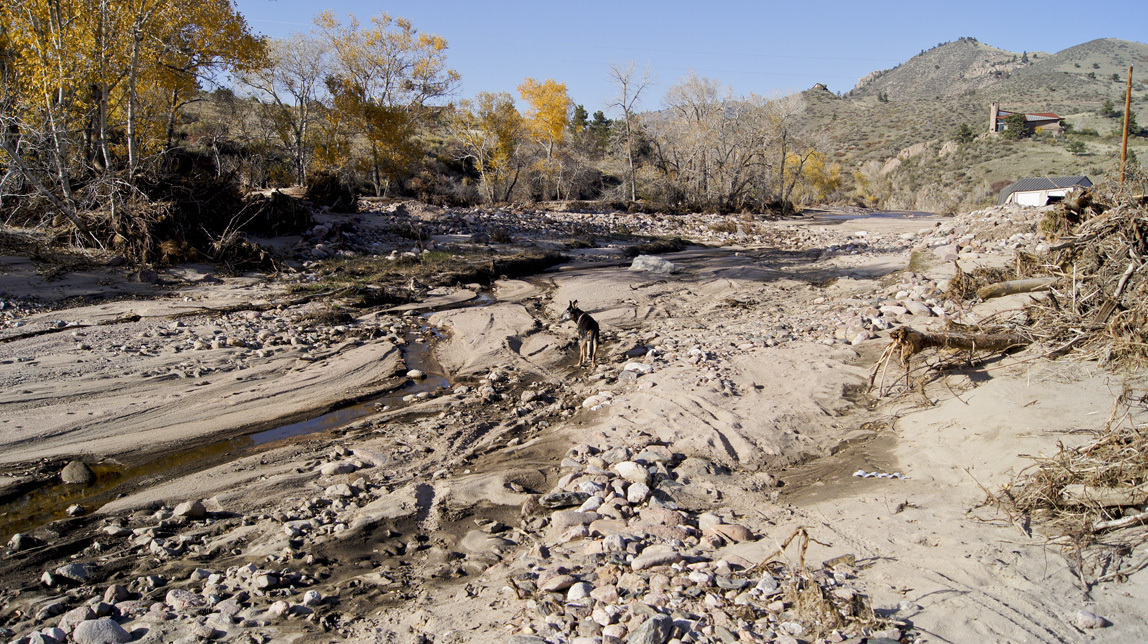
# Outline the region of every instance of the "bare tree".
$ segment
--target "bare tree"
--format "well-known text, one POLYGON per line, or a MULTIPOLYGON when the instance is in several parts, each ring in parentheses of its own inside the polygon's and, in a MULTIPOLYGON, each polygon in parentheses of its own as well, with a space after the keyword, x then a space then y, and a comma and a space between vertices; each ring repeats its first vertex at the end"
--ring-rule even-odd
POLYGON ((617 93, 608 107, 621 109, 624 117, 624 122, 631 201, 636 201, 636 179, 634 163, 635 149, 635 131, 639 126, 637 115, 634 109, 643 91, 654 84, 649 65, 645 66, 638 76, 634 60, 624 64, 611 62, 609 73, 617 89, 617 93))
POLYGON ((792 198, 795 189, 803 177, 803 170, 816 151, 818 138, 805 124, 804 117, 807 107, 805 100, 799 93, 775 98, 765 103, 768 130, 766 144, 766 164, 772 176, 773 191, 784 213, 790 213, 794 209, 792 198))
POLYGON ((323 78, 330 73, 328 49, 324 41, 296 32, 286 39, 271 41, 266 66, 244 74, 240 79, 279 108, 276 112, 282 127, 278 128, 285 145, 291 152, 296 183, 305 184, 307 163, 309 157, 308 130, 314 119, 313 108, 323 87, 323 78))
POLYGON ((668 89, 665 100, 674 118, 661 129, 657 141, 659 163, 666 179, 685 202, 704 208, 725 211, 741 209, 750 203, 755 179, 762 169, 766 128, 763 101, 756 97, 733 99, 728 88, 716 80, 701 78, 691 72, 690 76, 668 89))

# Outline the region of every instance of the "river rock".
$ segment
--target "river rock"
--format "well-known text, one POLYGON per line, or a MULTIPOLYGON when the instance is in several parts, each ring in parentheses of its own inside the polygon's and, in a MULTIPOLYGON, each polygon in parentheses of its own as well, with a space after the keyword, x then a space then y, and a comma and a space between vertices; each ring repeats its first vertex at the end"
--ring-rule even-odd
POLYGON ((201 500, 184 501, 176 506, 173 511, 173 516, 197 520, 206 518, 207 512, 206 508, 201 500))
POLYGON ((66 484, 82 484, 86 485, 92 483, 96 480, 96 476, 92 469, 82 461, 78 460, 74 460, 64 467, 60 474, 61 480, 66 484))
POLYGON ((351 473, 357 470, 357 466, 349 461, 338 461, 324 464, 320 467, 320 473, 324 476, 333 476, 351 473))
POLYGON ((645 255, 639 255, 633 261, 629 269, 631 271, 643 271, 658 274, 672 274, 677 272, 677 267, 671 262, 660 257, 645 255))
POLYGON ((65 578, 78 583, 85 583, 89 581, 94 568, 94 564, 84 563, 71 563, 59 567, 55 571, 55 575, 65 578))
POLYGON ((554 592, 566 590, 577 583, 577 579, 569 574, 560 574, 549 578, 539 584, 539 589, 548 592, 554 592))
POLYGON ((110 617, 81 622, 72 633, 72 640, 77 644, 118 644, 132 641, 132 635, 110 617))
POLYGON ((633 461, 623 461, 615 464, 613 468, 621 477, 634 483, 640 483, 644 485, 648 485, 650 476, 648 469, 644 466, 633 461))
POLYGON ((70 610, 64 614, 59 623, 59 628, 68 631, 74 630, 77 625, 84 621, 95 619, 97 616, 92 607, 86 605, 70 610))
POLYGON ((641 504, 643 502, 647 499, 650 493, 650 488, 644 483, 633 483, 628 488, 626 494, 626 499, 630 504, 635 505, 641 504))
POLYGON ((1077 626, 1082 629, 1093 629, 1102 628, 1112 625, 1109 621, 1103 617, 1097 615, 1085 609, 1080 609, 1075 616, 1075 621, 1077 626))
POLYGON ((119 584, 112 584, 104 591, 103 600, 108 603, 113 604, 125 601, 130 597, 130 592, 126 587, 119 584))
POLYGON ((657 615, 650 618, 640 625, 626 640, 626 644, 665 644, 671 635, 673 628, 673 619, 666 615, 657 615))

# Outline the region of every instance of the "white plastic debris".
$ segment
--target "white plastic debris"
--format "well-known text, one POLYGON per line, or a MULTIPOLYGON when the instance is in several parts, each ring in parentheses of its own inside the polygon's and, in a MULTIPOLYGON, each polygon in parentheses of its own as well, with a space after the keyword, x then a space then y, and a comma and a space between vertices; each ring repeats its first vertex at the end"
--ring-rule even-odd
POLYGON ((907 476, 906 476, 899 472, 890 473, 868 472, 862 469, 860 469, 852 474, 853 477, 868 478, 893 478, 905 480, 911 479, 907 476))

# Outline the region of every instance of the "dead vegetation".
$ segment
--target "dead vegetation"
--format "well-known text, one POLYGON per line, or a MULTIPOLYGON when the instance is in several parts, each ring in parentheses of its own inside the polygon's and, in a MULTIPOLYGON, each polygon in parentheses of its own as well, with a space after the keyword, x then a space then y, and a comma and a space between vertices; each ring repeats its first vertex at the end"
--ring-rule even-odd
POLYGON ((1052 533, 1050 543, 1069 548, 1075 573, 1085 588, 1097 583, 1123 579, 1148 566, 1148 556, 1135 557, 1136 548, 1148 541, 1148 512, 1144 509, 1148 498, 1148 426, 1137 420, 1148 408, 1148 391, 1126 388, 1116 400, 1111 416, 1103 429, 1097 432, 1094 439, 1080 446, 1069 447, 1060 442, 1058 452, 1051 456, 1033 456, 1034 463, 998 492, 988 492, 988 502, 1006 515, 1014 525, 1025 526, 1035 519, 1046 525, 1052 533))
POLYGON ((806 565, 806 553, 811 542, 826 546, 812 537, 805 527, 797 527, 780 545, 778 549, 750 572, 765 573, 764 584, 771 578, 776 581, 779 600, 769 610, 782 608, 806 629, 801 632, 801 636, 813 640, 835 633, 860 635, 864 630, 905 626, 905 622, 879 617, 874 611, 869 597, 848 587, 841 586, 839 581, 854 576, 858 569, 855 555, 847 554, 826 561, 819 567, 806 565), (796 550, 798 560, 796 564, 778 560, 791 546, 796 550))

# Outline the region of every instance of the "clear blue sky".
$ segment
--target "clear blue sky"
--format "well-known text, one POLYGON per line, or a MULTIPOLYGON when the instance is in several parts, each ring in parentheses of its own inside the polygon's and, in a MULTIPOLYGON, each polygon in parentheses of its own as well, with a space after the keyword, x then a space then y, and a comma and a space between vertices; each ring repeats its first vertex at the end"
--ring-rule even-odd
POLYGON ((1054 52, 1101 37, 1148 42, 1143 0, 1076 2, 1054 0, 1037 3, 969 0, 898 2, 846 2, 819 0, 681 2, 676 0, 648 1, 578 2, 473 0, 394 0, 389 2, 273 0, 235 0, 253 31, 275 37, 312 29, 312 18, 327 7, 343 18, 350 12, 363 21, 381 12, 410 19, 418 30, 443 36, 449 43, 449 64, 462 75, 461 98, 483 91, 507 91, 517 96, 515 88, 526 77, 566 82, 571 98, 592 112, 604 108, 615 91, 607 74, 610 61, 649 63, 657 82, 639 106, 643 109, 661 109, 664 91, 695 68, 700 75, 723 81, 738 95, 801 91, 820 81, 836 92, 846 92, 871 71, 892 67, 937 44, 967 36, 1003 50, 1054 52))

